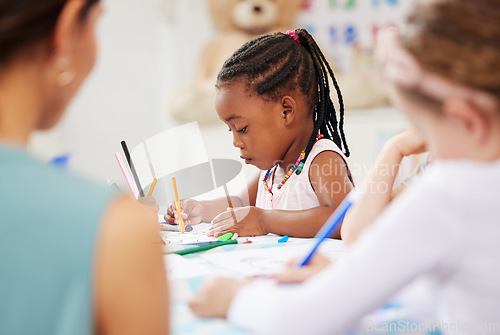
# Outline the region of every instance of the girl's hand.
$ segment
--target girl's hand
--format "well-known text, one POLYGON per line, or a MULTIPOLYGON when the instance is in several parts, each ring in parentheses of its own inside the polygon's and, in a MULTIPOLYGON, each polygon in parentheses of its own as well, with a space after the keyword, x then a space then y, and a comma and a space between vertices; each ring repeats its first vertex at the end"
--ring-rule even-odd
POLYGON ((156 222, 158 219, 157 215, 158 215, 159 208, 156 203, 156 201, 154 197, 140 197, 142 198, 138 198, 138 202, 147 207, 148 211, 154 216, 156 222))
POLYGON ((283 272, 277 276, 278 283, 301 283, 309 279, 314 276, 325 268, 331 264, 330 260, 324 256, 320 254, 316 253, 312 258, 308 264, 300 268, 296 266, 297 262, 297 259, 290 261, 283 272))
POLYGON ((217 317, 222 318, 226 317, 230 305, 232 300, 238 291, 248 283, 246 281, 227 278, 213 278, 205 283, 200 290, 188 303, 191 310, 199 317, 217 317))
POLYGON ((422 137, 414 129, 410 129, 400 133, 395 136, 390 140, 389 145, 393 146, 402 156, 409 156, 409 155, 422 153, 426 151, 426 146, 424 141, 422 137))
MULTIPOLYGON (((181 212, 184 224, 189 225, 194 225, 199 224, 202 220, 203 208, 202 204, 198 201, 191 199, 187 199, 183 200, 180 200, 181 212)), ((165 221, 170 224, 179 224, 179 214, 177 211, 175 201, 169 207, 164 217, 165 221)))
POLYGON ((262 225, 263 210, 253 206, 247 206, 234 209, 229 208, 228 210, 218 215, 213 219, 211 228, 207 230, 207 235, 210 236, 218 237, 227 233, 236 233, 240 236, 251 236, 266 235, 267 232, 262 225))

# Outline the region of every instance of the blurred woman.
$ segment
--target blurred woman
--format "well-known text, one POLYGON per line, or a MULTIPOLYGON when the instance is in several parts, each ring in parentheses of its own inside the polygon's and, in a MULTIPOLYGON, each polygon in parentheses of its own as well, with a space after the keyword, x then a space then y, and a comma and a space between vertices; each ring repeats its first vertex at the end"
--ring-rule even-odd
POLYGON ((98 0, 0 0, 0 274, 0 334, 168 334, 168 295, 164 269, 154 216, 143 206, 127 197, 114 195, 109 189, 56 169, 41 162, 27 154, 25 148, 31 134, 36 130, 48 129, 56 124, 92 69, 96 54, 95 27, 102 10, 98 0))

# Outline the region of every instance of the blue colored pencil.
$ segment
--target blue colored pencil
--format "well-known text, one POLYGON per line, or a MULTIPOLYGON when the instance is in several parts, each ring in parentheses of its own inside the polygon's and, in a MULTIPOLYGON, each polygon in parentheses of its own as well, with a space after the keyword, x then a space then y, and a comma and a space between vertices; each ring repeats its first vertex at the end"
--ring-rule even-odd
POLYGON ((299 262, 297 264, 298 268, 308 264, 310 260, 321 244, 326 238, 330 237, 342 221, 347 211, 358 197, 360 194, 357 190, 353 189, 345 198, 337 208, 332 214, 315 237, 317 240, 313 247, 307 255, 299 262))

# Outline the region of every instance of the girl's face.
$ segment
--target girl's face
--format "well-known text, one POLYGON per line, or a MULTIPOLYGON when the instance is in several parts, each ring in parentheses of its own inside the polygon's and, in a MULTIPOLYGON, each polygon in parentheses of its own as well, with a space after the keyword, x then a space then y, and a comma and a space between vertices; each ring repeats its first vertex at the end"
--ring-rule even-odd
POLYGON ((240 149, 240 157, 245 160, 245 164, 251 164, 262 170, 269 169, 282 159, 292 143, 293 135, 285 124, 285 119, 280 101, 268 101, 254 93, 249 93, 244 83, 238 81, 217 89, 215 103, 215 107, 220 119, 228 126, 233 135, 233 145, 240 149))

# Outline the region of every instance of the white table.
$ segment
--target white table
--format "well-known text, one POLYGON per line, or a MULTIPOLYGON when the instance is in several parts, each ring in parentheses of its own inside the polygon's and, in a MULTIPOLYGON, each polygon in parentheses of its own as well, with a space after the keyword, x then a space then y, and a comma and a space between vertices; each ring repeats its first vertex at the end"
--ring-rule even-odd
MULTIPOLYGON (((310 249, 314 240, 310 239, 291 238, 285 243, 276 242, 282 236, 272 235, 249 238, 252 244, 237 244, 218 247, 208 251, 181 256, 177 255, 166 255, 165 259, 169 280, 171 299, 171 313, 172 333, 180 335, 201 334, 205 335, 216 334, 248 334, 246 330, 238 328, 222 319, 199 319, 187 308, 187 302, 200 287, 207 278, 215 276, 227 276, 241 278, 256 274, 263 274, 278 273, 287 261, 293 257, 302 255, 310 249)), ((346 251, 342 241, 334 240, 326 240, 319 250, 333 260, 342 256, 346 251)))

